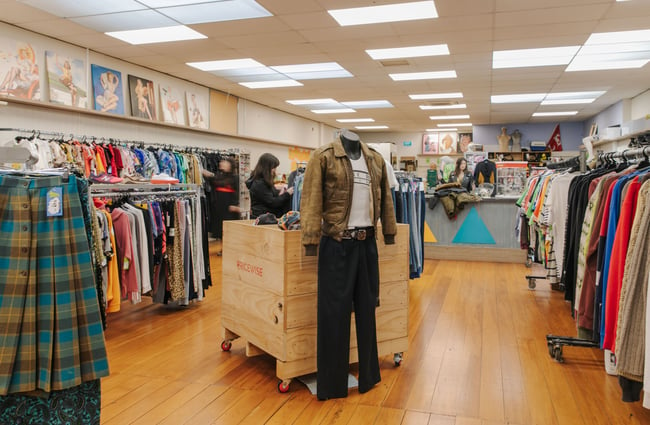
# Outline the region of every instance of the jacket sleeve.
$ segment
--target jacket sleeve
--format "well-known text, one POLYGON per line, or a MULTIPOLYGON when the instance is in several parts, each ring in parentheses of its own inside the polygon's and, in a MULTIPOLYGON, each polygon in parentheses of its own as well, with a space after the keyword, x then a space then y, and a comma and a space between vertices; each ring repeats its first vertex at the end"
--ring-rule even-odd
POLYGON ((303 245, 315 245, 319 243, 321 236, 321 227, 323 204, 323 170, 322 157, 317 151, 312 154, 305 171, 301 199, 300 211, 301 217, 301 233, 303 245))
POLYGON ((382 166, 381 191, 382 195, 381 204, 381 218, 382 230, 384 237, 384 243, 388 245, 395 243, 395 237, 397 230, 395 212, 390 184, 386 167, 385 161, 381 160, 382 166))

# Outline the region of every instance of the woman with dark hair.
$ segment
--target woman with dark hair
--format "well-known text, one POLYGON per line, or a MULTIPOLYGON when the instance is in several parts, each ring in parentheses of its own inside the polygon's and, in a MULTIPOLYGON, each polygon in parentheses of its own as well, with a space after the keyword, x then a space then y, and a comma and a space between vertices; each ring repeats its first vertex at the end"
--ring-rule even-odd
POLYGON ((467 169, 467 162, 465 158, 461 157, 457 159, 455 169, 449 176, 449 182, 459 182, 463 188, 470 192, 474 189, 474 185, 473 176, 467 169))
POLYGON ((211 184, 214 189, 214 195, 212 198, 211 215, 210 219, 212 236, 218 239, 222 239, 223 223, 224 220, 234 220, 239 219, 240 214, 239 201, 239 179, 236 173, 237 165, 234 159, 229 157, 225 157, 220 160, 217 173, 204 170, 203 174, 206 180, 211 184))
POLYGON ((280 217, 290 209, 291 196, 294 189, 283 187, 279 190, 274 186, 274 180, 279 162, 278 158, 269 153, 263 153, 259 159, 252 173, 250 178, 246 181, 246 185, 250 192, 251 206, 251 218, 256 218, 265 213, 273 213, 276 217, 280 217))

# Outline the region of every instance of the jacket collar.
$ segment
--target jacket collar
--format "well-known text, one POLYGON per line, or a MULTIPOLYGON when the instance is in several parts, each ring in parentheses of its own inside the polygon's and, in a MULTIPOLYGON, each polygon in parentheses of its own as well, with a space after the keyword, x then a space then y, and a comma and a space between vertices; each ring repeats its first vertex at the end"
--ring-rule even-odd
MULTIPOLYGON (((336 157, 346 157, 347 155, 340 139, 334 139, 333 145, 334 153, 336 157)), ((360 146, 367 163, 368 162, 372 161, 372 156, 369 147, 364 143, 360 141, 360 146)))

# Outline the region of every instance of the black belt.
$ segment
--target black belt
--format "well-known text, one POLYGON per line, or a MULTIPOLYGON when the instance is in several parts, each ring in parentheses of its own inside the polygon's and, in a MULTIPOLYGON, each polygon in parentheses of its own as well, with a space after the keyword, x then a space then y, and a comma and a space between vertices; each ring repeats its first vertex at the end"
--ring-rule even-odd
POLYGON ((366 239, 374 236, 374 227, 366 227, 360 228, 347 229, 341 232, 340 237, 344 239, 365 240, 366 239))

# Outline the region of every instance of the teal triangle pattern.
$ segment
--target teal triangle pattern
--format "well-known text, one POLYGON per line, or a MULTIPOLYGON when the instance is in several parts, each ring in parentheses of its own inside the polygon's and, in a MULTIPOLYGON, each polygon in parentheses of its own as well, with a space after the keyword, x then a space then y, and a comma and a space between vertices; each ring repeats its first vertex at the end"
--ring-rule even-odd
POLYGON ((472 207, 468 213, 463 223, 451 243, 458 244, 496 244, 495 240, 479 215, 475 207, 472 207))

